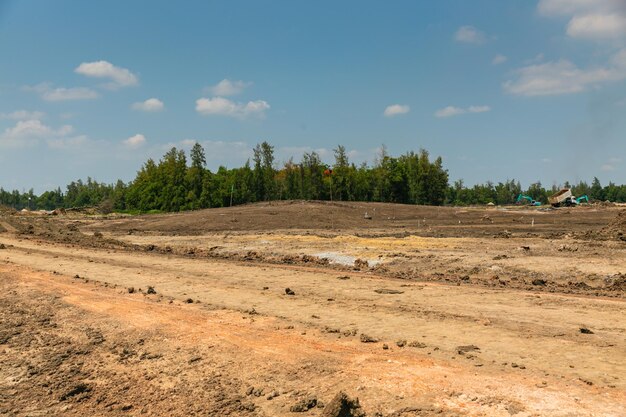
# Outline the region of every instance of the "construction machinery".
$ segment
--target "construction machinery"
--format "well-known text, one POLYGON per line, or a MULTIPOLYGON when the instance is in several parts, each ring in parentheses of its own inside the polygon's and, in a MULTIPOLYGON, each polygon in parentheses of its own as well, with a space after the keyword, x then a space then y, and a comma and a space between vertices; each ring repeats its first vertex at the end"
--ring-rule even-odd
POLYGON ((573 200, 573 196, 570 188, 564 188, 559 191, 548 198, 549 203, 554 207, 558 207, 564 205, 570 206, 573 200))
POLYGON ((549 202, 553 207, 568 206, 575 206, 584 202, 589 203, 589 199, 587 195, 584 195, 577 198, 573 195, 570 188, 563 188, 558 192, 554 194, 548 198, 549 202))
POLYGON ((589 199, 587 195, 583 195, 579 197, 574 200, 579 204, 583 203, 583 201, 587 203, 589 203, 589 199))
POLYGON ((532 206, 541 206, 541 202, 535 200, 531 197, 526 195, 520 194, 519 194, 516 200, 516 204, 521 204, 525 202, 526 200, 532 206))

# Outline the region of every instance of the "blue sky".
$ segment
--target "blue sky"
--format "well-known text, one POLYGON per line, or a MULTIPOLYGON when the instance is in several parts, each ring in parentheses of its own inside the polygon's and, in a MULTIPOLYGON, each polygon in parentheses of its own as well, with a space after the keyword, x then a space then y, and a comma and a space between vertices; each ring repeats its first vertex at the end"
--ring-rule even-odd
POLYGON ((37 193, 88 176, 103 182, 130 181, 147 157, 158 159, 172 146, 188 149, 196 140, 205 146, 209 168, 242 166, 256 143, 266 140, 274 145, 280 163, 292 155, 297 162, 305 151, 316 150, 326 162, 332 162, 332 148, 343 143, 354 162, 373 161, 382 143, 394 155, 421 148, 442 157, 452 180, 462 178, 467 184, 516 178, 525 186, 539 179, 545 185, 583 179, 626 183, 626 2, 619 0, 345 1, 107 1, 0 1, 0 185, 6 189, 35 189, 37 193))

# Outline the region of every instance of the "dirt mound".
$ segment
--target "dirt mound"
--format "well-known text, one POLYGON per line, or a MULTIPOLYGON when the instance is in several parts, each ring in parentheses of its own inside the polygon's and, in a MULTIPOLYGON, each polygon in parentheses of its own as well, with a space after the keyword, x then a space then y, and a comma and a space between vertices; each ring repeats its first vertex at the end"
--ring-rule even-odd
POLYGON ((17 216, 12 219, 12 227, 16 228, 17 233, 27 238, 31 237, 60 243, 67 244, 101 248, 114 248, 141 249, 117 240, 104 237, 101 232, 97 231, 92 235, 84 233, 78 228, 82 225, 80 222, 57 222, 51 217, 26 218, 17 216))
POLYGON ((11 207, 3 205, 0 205, 0 214, 10 214, 8 215, 15 214, 16 212, 16 210, 11 207))
POLYGON ((489 221, 484 220, 486 208, 476 208, 441 207, 380 203, 301 201, 281 201, 249 204, 230 208, 217 208, 166 214, 150 214, 125 218, 105 219, 100 223, 93 223, 90 229, 118 234, 199 235, 212 232, 229 231, 322 230, 326 231, 353 230, 363 237, 379 237, 383 236, 406 237, 413 235, 440 237, 491 236, 516 237, 523 233, 538 233, 542 235, 552 233, 597 231, 611 221, 615 208, 599 208, 594 210, 540 211, 531 208, 509 207, 496 210, 489 209, 489 221), (366 212, 370 218, 364 218, 366 212))
POLYGON ((63 214, 71 213, 78 214, 92 215, 101 214, 102 212, 98 207, 92 206, 89 206, 85 207, 75 207, 64 209, 62 213, 63 214))
POLYGON ((611 291, 626 291, 626 274, 621 274, 621 273, 606 279, 606 284, 607 284, 606 288, 611 291))
POLYGON ((300 400, 297 403, 290 407, 290 412, 295 413, 302 413, 306 412, 315 407, 318 406, 318 402, 317 398, 311 396, 300 400))
POLYGON ((366 415, 361 408, 358 398, 352 400, 347 394, 342 391, 340 391, 330 402, 324 409, 321 415, 323 417, 363 417, 366 415))
POLYGON ((606 227, 602 229, 602 233, 610 237, 626 241, 626 210, 621 210, 618 214, 606 227))

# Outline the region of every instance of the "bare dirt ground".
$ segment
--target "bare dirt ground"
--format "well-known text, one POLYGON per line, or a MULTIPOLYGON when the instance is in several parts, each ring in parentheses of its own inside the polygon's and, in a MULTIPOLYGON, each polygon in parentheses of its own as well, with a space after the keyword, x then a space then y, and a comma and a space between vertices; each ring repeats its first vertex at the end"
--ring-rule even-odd
POLYGON ((44 216, 0 213, 0 415, 21 416, 54 415, 190 415, 277 416, 286 415, 453 416, 626 416, 626 209, 597 206, 555 210, 512 208, 443 208, 354 203, 287 202, 176 214, 131 217, 70 215, 44 216), (342 415, 332 399, 343 390, 362 407, 342 415))

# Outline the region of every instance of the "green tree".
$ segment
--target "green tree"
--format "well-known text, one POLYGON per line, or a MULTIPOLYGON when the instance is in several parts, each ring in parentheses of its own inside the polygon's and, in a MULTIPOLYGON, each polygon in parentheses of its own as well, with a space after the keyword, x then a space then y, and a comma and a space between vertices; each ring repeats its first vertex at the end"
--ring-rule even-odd
POLYGON ((589 192, 589 198, 596 200, 602 201, 605 199, 604 192, 604 191, 598 178, 594 176, 589 192))
POLYGON ((345 147, 339 144, 334 150, 334 154, 335 162, 332 168, 332 173, 329 179, 331 182, 333 190, 334 199, 341 201, 351 199, 350 180, 351 169, 350 168, 348 157, 345 147))
POLYGON ((545 204, 547 203, 548 192, 544 189, 540 181, 538 181, 530 185, 528 190, 524 193, 531 197, 535 200, 545 204))
POLYGON ((157 168, 157 173, 158 183, 162 186, 158 202, 158 209, 165 211, 179 211, 184 207, 187 199, 186 178, 187 166, 185 152, 174 147, 164 155, 157 168))
POLYGON ((197 141, 190 151, 191 165, 187 171, 186 179, 188 184, 187 207, 192 209, 202 207, 201 194, 202 196, 204 177, 206 173, 205 167, 206 163, 205 150, 197 141))

